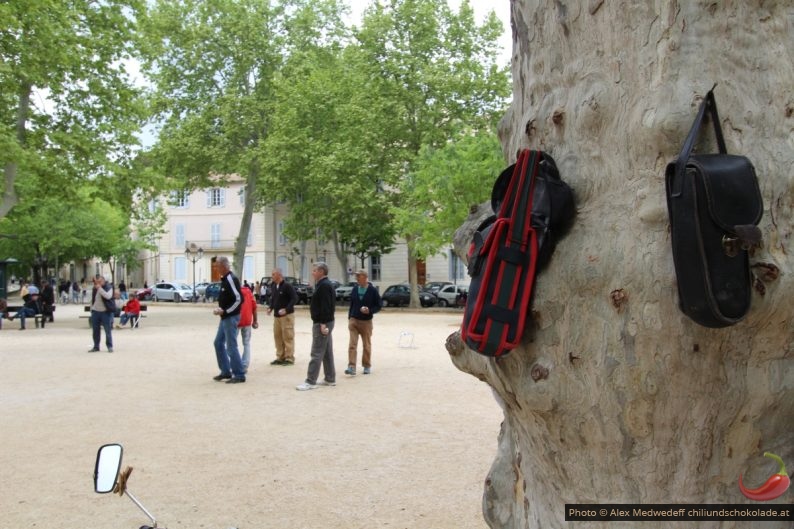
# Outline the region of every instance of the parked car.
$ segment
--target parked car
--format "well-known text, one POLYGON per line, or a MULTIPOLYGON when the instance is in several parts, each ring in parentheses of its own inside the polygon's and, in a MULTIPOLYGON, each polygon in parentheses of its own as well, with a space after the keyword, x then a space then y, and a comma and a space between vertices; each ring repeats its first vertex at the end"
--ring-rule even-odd
POLYGON ((148 287, 144 288, 137 289, 135 295, 139 301, 148 301, 152 299, 152 287, 148 287))
POLYGON ((458 301, 463 294, 468 292, 468 287, 459 285, 449 284, 440 288, 436 294, 438 299, 438 305, 442 307, 453 306, 459 306, 458 301))
MULTIPOLYGON (((305 283, 300 282, 296 277, 286 276, 283 279, 292 285, 298 297, 298 303, 308 304, 313 294, 313 287, 305 283)), ((272 279, 265 277, 260 281, 270 283, 272 279)))
MULTIPOLYGON (((392 285, 387 288, 381 296, 384 307, 391 306, 409 305, 410 301, 410 285, 399 284, 401 285, 392 285)), ((420 291, 419 293, 420 303, 422 307, 426 307, 433 306, 436 302, 436 296, 430 292, 420 291)))
POLYGON ((193 297, 193 288, 183 283, 169 282, 160 282, 153 287, 152 298, 155 301, 169 301, 180 302, 184 300, 191 300, 193 297))
POLYGON ((212 282, 205 287, 204 294, 205 299, 209 301, 213 301, 217 301, 220 291, 221 282, 212 282))
POLYGON ((196 289, 196 294, 199 296, 204 296, 205 294, 206 287, 211 283, 207 282, 200 282, 202 283, 197 283, 195 287, 196 289))
POLYGON ((352 290, 357 286, 357 282, 353 281, 346 284, 345 285, 341 285, 336 288, 336 297, 337 301, 349 301, 351 296, 352 290))
POLYGON ((436 294, 443 287, 447 285, 451 285, 454 283, 443 281, 441 282, 429 282, 424 285, 423 290, 431 293, 436 294))

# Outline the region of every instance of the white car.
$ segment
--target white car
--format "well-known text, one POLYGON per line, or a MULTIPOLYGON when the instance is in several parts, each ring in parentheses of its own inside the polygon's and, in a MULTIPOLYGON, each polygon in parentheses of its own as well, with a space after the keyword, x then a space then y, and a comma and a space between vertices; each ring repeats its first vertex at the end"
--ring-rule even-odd
POLYGON ((336 297, 337 301, 349 301, 351 297, 352 291, 358 284, 357 282, 350 282, 345 285, 341 285, 336 288, 336 297))
POLYGON ((160 282, 155 285, 152 290, 152 299, 155 301, 169 301, 180 302, 184 300, 188 301, 192 299, 193 295, 192 287, 183 283, 167 282, 160 282))
POLYGON ((438 306, 442 307, 451 306, 455 306, 459 294, 467 293, 468 287, 466 286, 450 284, 442 287, 435 293, 438 298, 438 306))

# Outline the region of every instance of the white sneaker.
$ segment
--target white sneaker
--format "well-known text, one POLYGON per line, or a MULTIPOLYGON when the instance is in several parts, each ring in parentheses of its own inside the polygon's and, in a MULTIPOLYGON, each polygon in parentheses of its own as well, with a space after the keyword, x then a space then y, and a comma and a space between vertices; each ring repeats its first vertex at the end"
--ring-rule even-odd
POLYGON ((301 391, 305 391, 312 390, 317 388, 317 384, 310 384, 307 382, 305 382, 301 384, 297 386, 296 385, 296 390, 301 391))
POLYGON ((321 380, 319 381, 318 381, 317 385, 324 386, 336 386, 336 383, 334 382, 330 382, 325 380, 321 380))

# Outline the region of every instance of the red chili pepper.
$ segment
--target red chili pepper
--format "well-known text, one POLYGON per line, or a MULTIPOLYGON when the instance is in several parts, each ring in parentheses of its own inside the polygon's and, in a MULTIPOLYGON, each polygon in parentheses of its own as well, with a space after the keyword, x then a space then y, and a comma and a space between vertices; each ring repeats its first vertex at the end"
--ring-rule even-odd
POLYGON ((776 455, 766 451, 763 455, 777 461, 780 465, 780 471, 769 477, 765 483, 759 487, 754 489, 747 489, 743 486, 741 473, 739 480, 739 486, 740 490, 745 497, 755 501, 769 501, 779 497, 787 490, 790 484, 790 479, 787 473, 783 460, 776 455))

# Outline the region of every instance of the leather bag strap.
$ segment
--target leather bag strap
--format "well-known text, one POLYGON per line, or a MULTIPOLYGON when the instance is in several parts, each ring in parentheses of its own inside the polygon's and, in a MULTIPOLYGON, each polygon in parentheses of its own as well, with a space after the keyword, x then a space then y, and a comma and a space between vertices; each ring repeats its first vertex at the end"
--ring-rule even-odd
POLYGON ((709 111, 710 116, 714 129, 720 155, 721 154, 727 154, 725 143, 718 114, 716 102, 713 92, 714 87, 708 91, 700 106, 696 117, 686 139, 675 164, 675 185, 673 188, 672 196, 676 197, 681 194, 685 175, 685 168, 691 154, 701 126, 707 110, 709 111))

